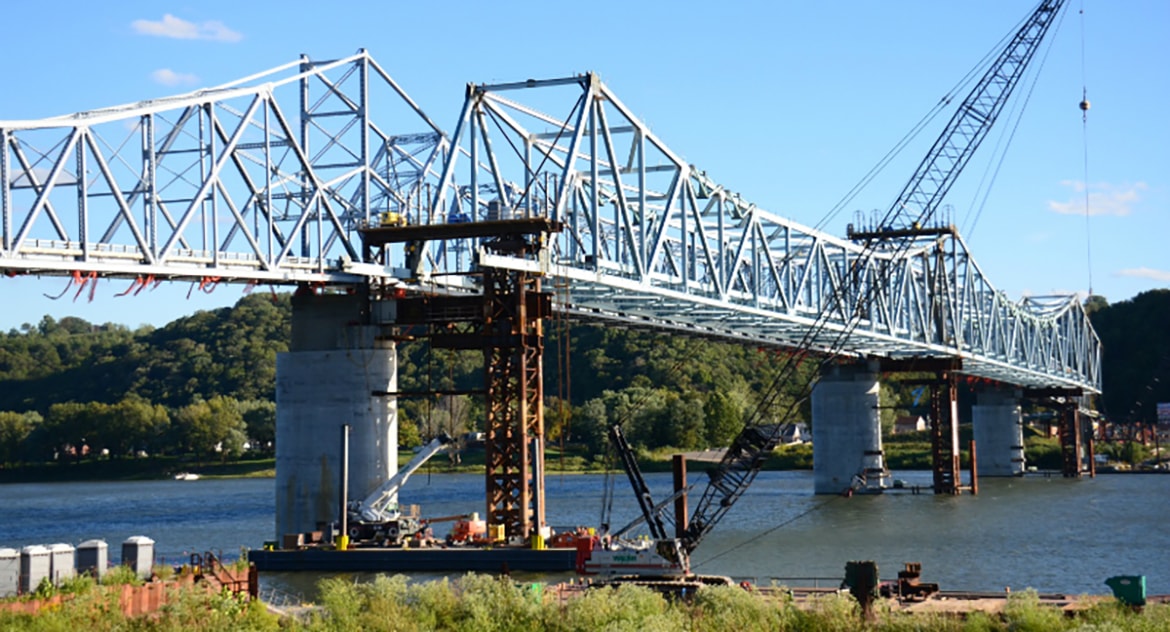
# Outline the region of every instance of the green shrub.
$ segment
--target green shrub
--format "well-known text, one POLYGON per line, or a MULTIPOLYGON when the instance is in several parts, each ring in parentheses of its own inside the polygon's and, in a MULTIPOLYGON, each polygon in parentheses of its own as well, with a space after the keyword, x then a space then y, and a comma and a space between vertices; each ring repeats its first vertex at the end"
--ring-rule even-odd
POLYGON ((812 598, 812 608, 808 610, 796 610, 792 625, 790 629, 796 631, 819 632, 851 632, 859 627, 860 616, 856 601, 851 596, 842 594, 812 598))
POLYGON ((459 594, 458 629, 486 632, 500 632, 516 630, 542 630, 541 598, 524 592, 508 578, 471 573, 457 580, 456 589, 459 594))
POLYGON ((108 569, 102 577, 100 583, 105 586, 128 585, 141 585, 143 582, 137 575, 135 571, 125 564, 108 569))
POLYGON ((785 620, 780 606, 774 601, 762 598, 739 587, 726 586, 704 588, 697 593, 692 603, 695 611, 693 615, 693 630, 721 632, 728 630, 776 630, 783 629, 785 620))
POLYGON ((1060 469, 1064 463, 1058 438, 1036 438, 1025 441, 1026 450, 1025 455, 1027 464, 1042 469, 1053 470, 1060 469))
POLYGON ((992 616, 983 612, 975 612, 967 616, 960 629, 964 632, 999 632, 1005 630, 1005 626, 1000 618, 992 616))
POLYGON ((627 585, 617 588, 600 588, 588 590, 583 596, 570 600, 561 611, 561 616, 549 622, 549 630, 568 632, 589 632, 597 630, 615 631, 660 630, 677 630, 686 629, 687 614, 674 606, 659 594, 643 587, 627 585))
POLYGON ((1009 629, 1015 632, 1045 632, 1063 630, 1064 616, 1059 608, 1041 606, 1037 592, 1033 588, 1018 592, 1013 592, 1009 598, 1004 609, 1004 617, 1009 629))

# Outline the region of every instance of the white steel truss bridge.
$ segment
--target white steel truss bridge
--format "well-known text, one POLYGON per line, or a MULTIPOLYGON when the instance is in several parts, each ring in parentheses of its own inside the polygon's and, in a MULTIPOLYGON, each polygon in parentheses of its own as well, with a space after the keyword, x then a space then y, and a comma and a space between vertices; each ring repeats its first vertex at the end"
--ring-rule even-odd
POLYGON ((554 306, 575 316, 775 347, 810 345, 857 357, 962 359, 962 373, 1022 386, 1100 390, 1100 343, 1075 295, 1011 301, 986 278, 958 233, 948 227, 910 248, 873 248, 814 230, 759 208, 681 159, 594 75, 496 85, 470 85, 452 135, 437 125, 365 51, 327 63, 303 59, 228 84, 170 98, 34 121, 0 121, 0 272, 22 274, 128 278, 144 285, 156 280, 282 284, 350 285, 377 281, 417 291, 478 291, 474 269, 491 267, 543 273, 557 289, 554 306), (386 223, 418 225, 509 220, 543 217, 560 225, 534 257, 496 255, 476 238, 392 245, 379 260, 364 260, 359 229, 386 223), (406 266, 408 247, 422 252, 406 266))

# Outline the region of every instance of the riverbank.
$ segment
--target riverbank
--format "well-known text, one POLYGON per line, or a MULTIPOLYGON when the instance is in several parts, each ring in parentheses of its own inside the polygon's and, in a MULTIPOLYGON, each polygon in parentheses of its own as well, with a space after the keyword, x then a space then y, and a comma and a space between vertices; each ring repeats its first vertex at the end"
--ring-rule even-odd
POLYGON ((170 479, 180 472, 195 472, 202 478, 262 478, 275 476, 275 460, 271 458, 221 462, 202 462, 171 457, 147 457, 148 458, 101 459, 39 464, 0 469, 0 484, 58 482, 99 481, 137 481, 170 479))
MULTIPOLYGON (((155 457, 111 459, 101 458, 38 464, 23 464, 18 467, 0 468, 0 484, 11 483, 157 480, 168 479, 181 472, 197 473, 201 478, 263 478, 275 476, 275 458, 262 458, 232 461, 201 461, 187 457, 155 457)), ((929 471, 931 466, 930 443, 923 432, 888 438, 883 445, 885 464, 890 470, 909 471, 929 471)), ((606 455, 592 455, 578 449, 548 446, 545 456, 545 472, 550 473, 599 473, 620 468, 616 461, 607 460, 606 455)), ((420 471, 426 473, 483 474, 486 455, 482 447, 473 447, 452 455, 438 455, 420 471)), ((813 447, 810 442, 777 447, 766 459, 762 471, 812 470, 813 466, 813 447)), ((1059 470, 1061 466, 1059 443, 1056 439, 1032 436, 1025 439, 1027 463, 1043 470, 1059 470)), ((671 461, 676 449, 662 449, 650 452, 639 452, 638 459, 639 467, 646 473, 671 471, 671 461)), ((717 450, 687 453, 688 467, 694 471, 704 470, 723 455, 717 450)), ((415 456, 411 450, 400 450, 398 457, 400 467, 415 456)), ((967 451, 960 451, 961 461, 966 468, 969 461, 967 451)), ((1146 471, 1116 469, 1112 471, 1146 471)))
MULTIPOLYGON (((181 472, 196 473, 201 478, 262 478, 275 476, 275 458, 217 462, 202 462, 187 458, 165 457, 116 459, 103 458, 29 465, 0 470, 0 484, 11 483, 160 480, 169 479, 181 472)), ((602 457, 589 456, 577 451, 549 448, 546 453, 546 473, 601 473, 618 466, 602 457)), ((482 448, 463 450, 456 459, 440 454, 419 471, 424 473, 483 474, 486 457, 482 448)), ((763 469, 774 471, 812 469, 812 445, 804 444, 778 448, 767 461, 763 469)), ((673 451, 665 450, 642 455, 638 463, 644 472, 670 472, 673 451)), ((400 467, 415 456, 411 450, 401 450, 398 457, 400 467)), ((693 469, 707 466, 707 460, 690 460, 693 469)))

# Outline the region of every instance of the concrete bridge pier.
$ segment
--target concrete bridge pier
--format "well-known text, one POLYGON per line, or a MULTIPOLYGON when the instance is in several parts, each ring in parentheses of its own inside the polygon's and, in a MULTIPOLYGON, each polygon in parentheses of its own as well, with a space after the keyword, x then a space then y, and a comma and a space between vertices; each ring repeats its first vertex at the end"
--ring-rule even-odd
POLYGON ((888 474, 884 466, 879 411, 879 369, 877 363, 862 362, 854 364, 836 365, 823 372, 812 391, 812 426, 814 457, 814 489, 817 494, 842 493, 849 489, 856 491, 879 489, 887 486, 888 474))
POLYGON ((980 476, 1022 476, 1026 469, 1020 400, 1021 394, 1017 389, 1001 386, 985 386, 976 391, 976 403, 972 407, 973 436, 977 446, 977 469, 980 476))
POLYGON ((371 394, 377 391, 392 392, 397 391, 397 364, 395 343, 377 337, 378 329, 369 325, 368 302, 364 295, 320 295, 300 291, 293 299, 292 340, 289 352, 278 354, 276 378, 276 539, 284 534, 312 531, 341 517, 341 425, 350 423, 349 499, 362 499, 397 471, 397 411, 395 398, 371 394))

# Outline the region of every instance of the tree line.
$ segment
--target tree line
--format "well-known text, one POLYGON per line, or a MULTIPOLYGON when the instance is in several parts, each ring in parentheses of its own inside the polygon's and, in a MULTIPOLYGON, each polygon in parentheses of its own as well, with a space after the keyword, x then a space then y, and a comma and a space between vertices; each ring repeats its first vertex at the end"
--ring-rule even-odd
MULTIPOLYGON (((277 354, 288 350, 291 333, 291 302, 288 294, 246 295, 233 307, 197 312, 160 328, 95 325, 77 317, 51 318, 0 334, 0 465, 107 454, 116 458, 158 453, 228 457, 240 454, 245 445, 270 451, 275 441, 275 367, 277 354)), ((753 413, 785 357, 784 352, 744 345, 553 319, 546 326, 544 369, 547 439, 595 455, 605 452, 608 426, 620 422, 633 445, 649 450, 667 447, 685 450, 726 445, 753 413)), ((1170 290, 1155 290, 1112 305, 1096 296, 1085 304, 1105 345, 1103 364, 1105 392, 1101 405, 1114 420, 1152 422, 1155 404, 1170 399, 1170 290)), ((443 430, 453 435, 483 430, 484 400, 478 395, 427 395, 435 391, 472 393, 483 390, 483 355, 475 351, 434 350, 422 339, 399 346, 399 444, 410 447, 443 430)), ((809 421, 808 403, 797 401, 817 368, 811 361, 759 418, 764 421, 809 421)), ((896 415, 920 412, 921 394, 894 378, 882 380, 883 425, 891 426, 896 415)))

